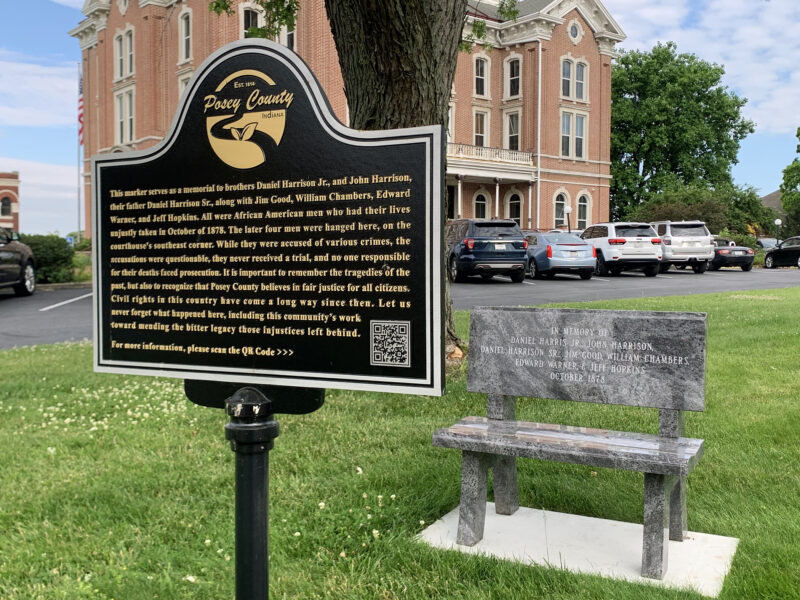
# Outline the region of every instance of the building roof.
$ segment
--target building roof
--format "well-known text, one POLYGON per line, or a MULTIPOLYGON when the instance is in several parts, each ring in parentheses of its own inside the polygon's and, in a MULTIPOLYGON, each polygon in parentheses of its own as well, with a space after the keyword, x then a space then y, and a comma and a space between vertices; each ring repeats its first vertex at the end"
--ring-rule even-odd
MULTIPOLYGON (((496 0, 469 0, 468 4, 469 6, 468 10, 479 16, 485 16, 487 18, 498 21, 506 21, 498 13, 496 0)), ((518 0, 517 5, 517 9, 519 12, 518 18, 541 12, 545 8, 554 1, 552 0, 518 0)))

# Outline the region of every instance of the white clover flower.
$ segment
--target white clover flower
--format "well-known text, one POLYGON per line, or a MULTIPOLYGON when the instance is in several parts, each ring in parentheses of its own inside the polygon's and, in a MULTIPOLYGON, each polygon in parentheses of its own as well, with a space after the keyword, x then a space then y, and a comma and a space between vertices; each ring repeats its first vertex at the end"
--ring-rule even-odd
POLYGON ((325 502, 319 502, 318 505, 319 509, 322 510, 326 508, 325 502))
POLYGON ((378 530, 377 529, 373 529, 372 532, 373 538, 378 539, 379 535, 380 535, 378 530))
POLYGON ((362 475, 363 473, 363 471, 361 467, 360 466, 356 466, 356 471, 358 475, 362 475))

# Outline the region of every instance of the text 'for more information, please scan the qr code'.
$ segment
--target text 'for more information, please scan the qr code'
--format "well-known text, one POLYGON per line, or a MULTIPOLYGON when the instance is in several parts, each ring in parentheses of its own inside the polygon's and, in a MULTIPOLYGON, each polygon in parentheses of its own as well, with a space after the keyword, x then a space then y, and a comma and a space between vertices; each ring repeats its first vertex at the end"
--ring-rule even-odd
POLYGON ((370 321, 370 331, 371 365, 380 366, 410 367, 410 321, 370 321))

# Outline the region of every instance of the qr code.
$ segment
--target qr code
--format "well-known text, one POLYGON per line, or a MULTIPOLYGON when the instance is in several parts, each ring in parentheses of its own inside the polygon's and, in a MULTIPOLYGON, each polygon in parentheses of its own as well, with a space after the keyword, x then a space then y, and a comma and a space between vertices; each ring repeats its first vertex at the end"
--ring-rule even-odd
POLYGON ((410 367, 410 321, 370 321, 370 331, 371 365, 381 366, 410 367))

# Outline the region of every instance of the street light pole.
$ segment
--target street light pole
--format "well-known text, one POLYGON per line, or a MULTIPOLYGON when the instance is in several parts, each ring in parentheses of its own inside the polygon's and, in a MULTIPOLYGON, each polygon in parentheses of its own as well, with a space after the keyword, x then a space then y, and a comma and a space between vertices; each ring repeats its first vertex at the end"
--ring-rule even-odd
POLYGON ((570 216, 571 211, 572 213, 572 207, 568 205, 564 207, 564 212, 566 216, 568 228, 568 233, 571 233, 570 216))

